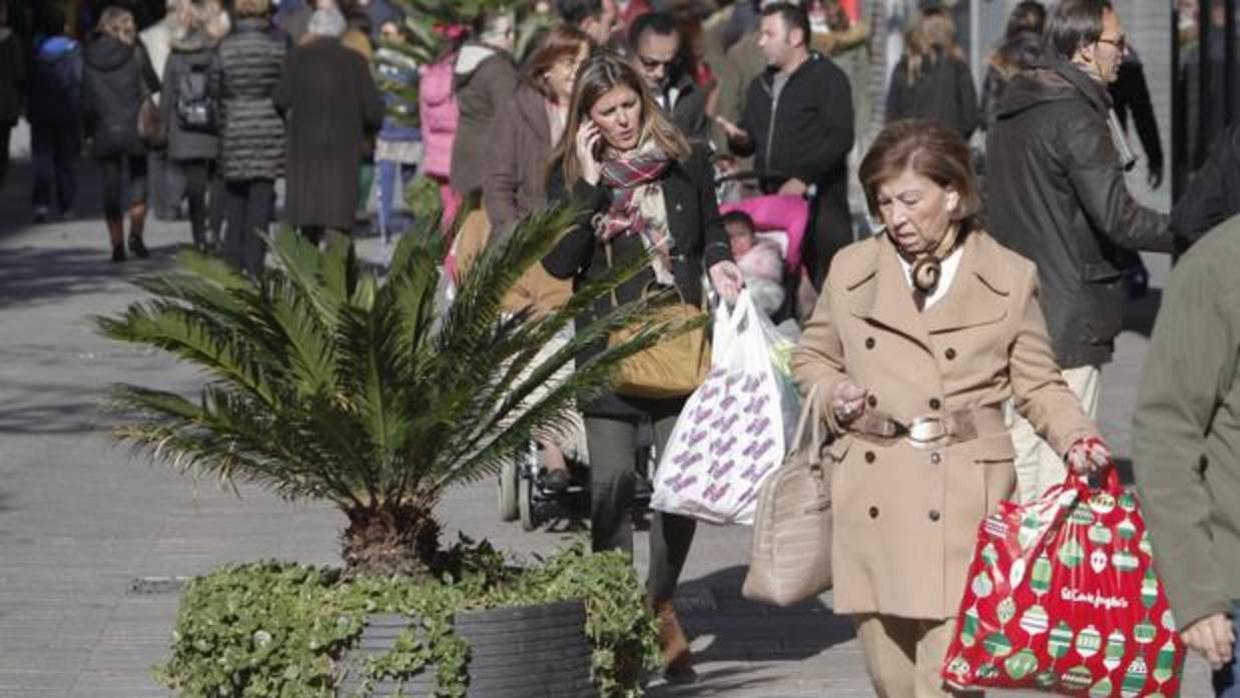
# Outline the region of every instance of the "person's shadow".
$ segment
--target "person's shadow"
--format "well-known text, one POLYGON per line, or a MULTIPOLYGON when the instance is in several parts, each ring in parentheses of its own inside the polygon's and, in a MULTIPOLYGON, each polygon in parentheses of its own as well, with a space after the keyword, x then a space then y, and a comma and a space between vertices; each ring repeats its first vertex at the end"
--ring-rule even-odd
POLYGON ((737 565, 680 584, 676 599, 677 613, 694 649, 694 661, 700 679, 691 686, 654 686, 648 696, 728 695, 746 689, 757 689, 776 677, 758 675, 758 663, 807 660, 834 646, 851 640, 855 635, 853 624, 847 617, 834 614, 820 596, 787 608, 783 608, 747 600, 740 593, 748 567, 737 565))

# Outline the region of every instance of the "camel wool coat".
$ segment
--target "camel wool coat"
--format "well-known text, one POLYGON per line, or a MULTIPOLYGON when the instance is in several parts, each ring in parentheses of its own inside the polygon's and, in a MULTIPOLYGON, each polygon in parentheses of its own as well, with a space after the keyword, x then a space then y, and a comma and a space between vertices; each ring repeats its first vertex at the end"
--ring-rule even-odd
POLYGON ((793 372, 803 394, 814 388, 832 437, 827 449, 832 469, 834 610, 840 613, 880 613, 915 619, 947 620, 957 613, 980 522, 1012 493, 1015 482, 1013 445, 1000 411, 1013 396, 1015 407, 1061 455, 1077 440, 1098 433, 1065 383, 1055 359, 1038 299, 1036 267, 978 230, 966 235, 958 268, 945 295, 921 313, 917 309, 894 244, 884 234, 852 244, 835 256, 822 294, 793 357, 793 372), (978 420, 978 438, 941 448, 917 448, 906 440, 884 441, 851 432, 837 421, 829 405, 835 386, 847 378, 868 391, 867 410, 879 410, 906 425, 917 417, 988 407, 988 419, 978 420))

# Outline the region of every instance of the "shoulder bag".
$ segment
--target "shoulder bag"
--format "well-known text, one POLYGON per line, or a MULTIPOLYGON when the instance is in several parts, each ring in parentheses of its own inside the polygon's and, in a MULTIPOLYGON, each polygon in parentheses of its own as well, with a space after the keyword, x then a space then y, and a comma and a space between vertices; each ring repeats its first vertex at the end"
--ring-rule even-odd
POLYGON ((138 78, 140 89, 139 108, 137 116, 137 132, 144 146, 150 150, 161 150, 167 146, 168 140, 166 119, 160 107, 155 101, 154 97, 147 84, 145 72, 138 50, 135 49, 134 58, 138 73, 138 78))
POLYGON ((816 399, 818 387, 814 386, 804 403, 790 450, 778 470, 762 485, 755 515, 750 565, 741 594, 747 599, 782 606, 790 606, 817 595, 832 586, 832 542, 831 473, 823 459, 824 443, 822 416, 816 399))

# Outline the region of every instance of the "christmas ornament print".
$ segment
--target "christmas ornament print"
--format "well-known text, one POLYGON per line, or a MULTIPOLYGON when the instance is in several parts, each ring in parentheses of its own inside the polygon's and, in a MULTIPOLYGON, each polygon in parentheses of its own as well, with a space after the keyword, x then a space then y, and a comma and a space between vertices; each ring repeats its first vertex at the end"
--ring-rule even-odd
POLYGON ((1049 617, 1045 609, 1039 605, 1034 605, 1028 609, 1021 615, 1020 626, 1023 631, 1032 638, 1037 636, 1047 631, 1049 624, 1049 617))
POLYGON ((948 684, 957 689, 1036 689, 1073 698, 1130 698, 1178 695, 1185 648, 1179 640, 1163 587, 1154 571, 1148 533, 1136 497, 1122 490, 1113 479, 1103 488, 1093 488, 1072 478, 1028 506, 1005 501, 979 526, 974 555, 965 579, 969 579, 957 615, 956 632, 941 671, 948 684))
POLYGON ((1121 695, 1125 698, 1135 698, 1142 695, 1143 689, 1148 679, 1148 668, 1144 660, 1138 655, 1129 666, 1123 678, 1121 685, 1121 695))
POLYGON ((1104 652, 1104 660, 1103 664, 1107 668, 1108 672, 1112 671, 1122 663, 1125 651, 1126 639, 1124 633, 1117 629, 1111 632, 1107 639, 1107 643, 1104 652))
POLYGON ((1102 638, 1100 634, 1092 624, 1081 631, 1077 636, 1075 645, 1077 653, 1084 659, 1088 659, 1094 655, 1101 649, 1102 643, 1102 638))

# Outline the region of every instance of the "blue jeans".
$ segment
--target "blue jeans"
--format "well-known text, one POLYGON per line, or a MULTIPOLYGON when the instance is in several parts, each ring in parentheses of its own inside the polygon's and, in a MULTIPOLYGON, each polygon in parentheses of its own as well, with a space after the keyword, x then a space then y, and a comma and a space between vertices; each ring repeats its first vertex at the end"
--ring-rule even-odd
MULTIPOLYGON (((1213 682, 1215 693, 1218 698, 1240 698, 1240 641, 1233 646, 1233 654, 1232 663, 1226 666, 1221 670, 1214 673, 1213 682)), ((1238 639, 1240 637, 1240 601, 1233 601, 1232 623, 1238 639)))
POLYGON ((391 239, 392 214, 396 198, 395 185, 399 176, 402 189, 408 181, 412 179, 416 170, 416 166, 388 160, 381 160, 376 163, 378 169, 379 205, 379 226, 380 232, 385 242, 391 239))

